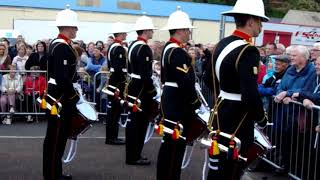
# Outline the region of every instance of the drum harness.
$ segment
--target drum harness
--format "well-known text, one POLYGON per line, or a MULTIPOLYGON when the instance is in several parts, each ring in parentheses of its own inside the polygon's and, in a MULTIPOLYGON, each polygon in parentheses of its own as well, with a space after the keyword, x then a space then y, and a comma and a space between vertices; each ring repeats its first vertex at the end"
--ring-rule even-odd
MULTIPOLYGON (((164 132, 168 134, 171 134, 173 140, 177 140, 180 138, 187 141, 186 137, 182 136, 183 130, 183 125, 178 121, 176 122, 165 118, 165 116, 163 110, 163 102, 162 97, 161 95, 160 106, 160 112, 162 116, 158 126, 156 123, 154 126, 154 128, 159 135, 162 137, 164 132), (164 122, 166 122, 174 125, 174 129, 173 130, 169 128, 164 126, 164 122)), ((187 146, 184 154, 183 161, 180 169, 184 169, 189 165, 193 151, 193 145, 191 148, 187 146), (189 155, 188 156, 188 151, 190 151, 189 155)), ((168 58, 168 62, 170 65, 170 58, 174 50, 179 47, 176 43, 172 43, 168 45, 167 46, 163 52, 163 56, 161 65, 164 67, 164 56, 169 49, 172 48, 169 53, 168 58)), ((179 87, 178 86, 175 82, 165 82, 164 86, 169 86, 175 88, 179 87)), ((175 149, 172 150, 175 151, 175 149)))
MULTIPOLYGON (((139 79, 141 80, 141 75, 135 74, 133 73, 129 74, 128 72, 128 75, 126 79, 125 86, 123 94, 124 99, 119 101, 121 102, 120 103, 124 109, 124 111, 127 111, 129 107, 130 109, 131 107, 132 113, 136 113, 137 111, 142 112, 142 111, 141 107, 140 109, 141 103, 140 97, 144 89, 144 84, 142 87, 137 97, 136 97, 129 95, 128 90, 130 84, 132 80, 132 78, 139 79), (130 102, 131 99, 134 102, 130 102)), ((128 61, 126 61, 126 65, 127 69, 129 67, 129 63, 127 62, 131 62, 131 53, 135 46, 140 45, 141 45, 138 50, 137 52, 137 56, 139 54, 142 47, 142 46, 146 44, 142 41, 136 41, 132 46, 129 51, 128 54, 128 61)), ((127 122, 131 120, 127 117, 125 122, 122 122, 120 119, 119 123, 122 127, 126 127, 127 122)), ((131 66, 130 66, 132 70, 132 66, 130 63, 131 66)))
MULTIPOLYGON (((124 81, 120 82, 119 82, 114 86, 109 84, 109 80, 107 81, 102 90, 102 92, 108 94, 106 95, 113 96, 114 98, 114 100, 119 101, 124 108, 125 103, 126 103, 125 101, 121 99, 120 94, 121 93, 119 88, 118 88, 121 83, 126 83, 125 88, 130 81, 127 75, 124 81), (115 92, 113 92, 107 88, 109 88, 111 89, 115 92)), ((119 43, 113 43, 110 48, 107 57, 107 59, 111 65, 111 53, 115 51, 116 47, 121 46, 121 44, 119 43)), ((127 118, 123 123, 120 119, 118 122, 119 125, 124 128, 125 127, 126 127, 127 122, 127 118)), ((110 79, 110 78, 115 70, 111 67, 109 73, 108 79, 110 79)), ((127 71, 128 63, 126 59, 126 68, 123 68, 122 71, 124 73, 128 73, 127 71)), ((121 115, 127 115, 124 111, 121 115)), ((123 93, 124 96, 125 94, 125 92, 121 92, 123 93)), ((110 108, 109 106, 108 108, 110 108)), ((126 55, 127 57, 127 54, 126 55)))
MULTIPOLYGON (((128 89, 131 82, 132 78, 139 79, 141 80, 141 75, 131 73, 126 84, 124 93, 125 101, 126 103, 127 101, 128 106, 132 108, 132 113, 134 113, 138 111, 140 112, 143 111, 140 107, 141 106, 141 102, 140 97, 145 87, 143 83, 143 85, 140 91, 137 96, 137 97, 132 96, 128 94, 128 89), (128 102, 128 98, 134 101, 133 103, 128 102)), ((138 56, 140 52, 142 47, 147 44, 144 41, 138 40, 131 46, 128 52, 128 61, 131 62, 131 55, 132 51, 137 45, 141 45, 138 50, 137 53, 138 56)), ((147 143, 151 138, 154 132, 154 122, 150 122, 148 126, 147 131, 145 137, 144 143, 147 143)), ((131 69, 133 69, 132 64, 130 64, 131 69)), ((148 59, 145 60, 148 61, 148 59)))
MULTIPOLYGON (((235 136, 247 116, 248 112, 245 113, 240 122, 235 130, 231 135, 226 133, 221 132, 220 127, 219 119, 218 110, 222 102, 225 98, 227 99, 241 101, 241 95, 234 94, 225 92, 220 89, 220 94, 217 99, 217 90, 215 84, 215 77, 220 81, 219 73, 221 64, 223 59, 233 50, 241 46, 241 45, 245 45, 243 49, 240 52, 236 60, 235 68, 238 72, 238 65, 240 58, 245 50, 250 46, 252 46, 243 40, 236 40, 231 43, 224 48, 218 57, 216 62, 216 66, 214 68, 213 58, 213 54, 211 60, 212 64, 212 68, 214 98, 216 99, 215 105, 211 111, 208 124, 208 128, 210 132, 207 138, 207 141, 210 137, 211 144, 210 148, 205 150, 205 161, 203 166, 202 177, 203 180, 205 179, 205 174, 207 165, 211 169, 217 171, 219 170, 218 163, 219 165, 219 158, 220 150, 227 152, 227 158, 231 160, 236 161, 240 160, 246 161, 247 159, 238 154, 241 147, 241 141, 235 136), (228 148, 223 145, 218 143, 218 136, 220 135, 229 139, 230 139, 229 146, 228 148), (213 124, 216 119, 217 130, 213 131, 213 124), (209 161, 217 165, 213 166, 208 162, 208 152, 211 157, 209 157, 209 161), (230 95, 230 97, 226 96, 230 95), (217 75, 217 77, 214 76, 217 75)), ((200 140, 203 141, 204 139, 200 140)))

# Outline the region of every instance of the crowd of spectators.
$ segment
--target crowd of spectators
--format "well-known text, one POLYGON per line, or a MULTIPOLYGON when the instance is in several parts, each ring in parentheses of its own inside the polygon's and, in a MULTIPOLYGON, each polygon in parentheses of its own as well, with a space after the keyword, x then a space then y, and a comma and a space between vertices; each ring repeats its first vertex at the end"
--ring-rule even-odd
MULTIPOLYGON (((31 112, 36 113, 41 111, 36 101, 37 98, 42 96, 46 89, 46 74, 42 72, 47 70, 48 51, 51 39, 38 40, 34 45, 27 44, 22 36, 18 36, 16 40, 16 44, 11 46, 9 41, 5 38, 0 38, 0 61, 1 109, 2 114, 1 117, 3 124, 11 124, 12 120, 12 115, 16 112, 25 112, 27 122, 33 122, 33 117, 27 113, 31 112), (10 91, 4 90, 10 84, 10 91), (11 93, 12 88, 17 90, 11 93), (24 103, 15 103, 22 101, 24 103)), ((89 101, 97 103, 96 107, 98 112, 106 112, 107 104, 107 96, 100 92, 108 81, 107 74, 108 70, 107 51, 109 46, 113 41, 113 36, 109 36, 105 41, 90 42, 87 44, 80 40, 74 41, 73 46, 78 56, 78 67, 79 83, 82 87, 85 98, 89 101), (94 92, 96 98, 93 99, 94 92)), ((185 46, 186 50, 192 58, 192 61, 198 81, 202 81, 201 80, 206 63, 211 58, 211 54, 214 44, 209 44, 205 45, 197 44, 190 40, 185 46)), ((150 41, 149 43, 154 55, 154 73, 153 77, 155 84, 158 88, 158 97, 160 94, 160 63, 161 53, 165 42, 155 41, 150 41)), ((123 46, 129 46, 125 42, 123 46)))

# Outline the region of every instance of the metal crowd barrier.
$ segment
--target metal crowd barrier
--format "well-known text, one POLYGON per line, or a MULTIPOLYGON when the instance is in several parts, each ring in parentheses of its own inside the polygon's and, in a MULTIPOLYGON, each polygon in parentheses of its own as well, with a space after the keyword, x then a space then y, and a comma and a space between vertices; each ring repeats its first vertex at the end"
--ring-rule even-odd
MULTIPOLYGON (((38 116, 46 114, 41 110, 39 105, 36 100, 38 96, 38 92, 35 91, 35 86, 40 85, 35 83, 35 79, 37 75, 34 73, 44 74, 45 79, 47 84, 47 72, 38 70, 22 70, 24 71, 16 70, 0 70, 0 86, 1 84, 2 76, 7 73, 14 72, 19 73, 21 76, 23 88, 22 88, 21 92, 15 94, 16 96, 14 112, 10 112, 9 102, 3 112, 0 107, 0 114, 1 120, 7 116, 14 117, 25 115, 30 115, 34 118, 35 116, 38 122, 38 116), (33 78, 32 83, 33 87, 29 87, 28 89, 31 93, 28 97, 25 93, 26 89, 24 82, 27 77, 29 78, 33 78)), ((79 80, 78 83, 85 85, 89 92, 83 92, 87 101, 97 103, 96 106, 97 113, 102 115, 106 115, 107 109, 107 96, 102 93, 97 93, 96 89, 98 88, 100 84, 96 84, 101 82, 101 75, 105 75, 110 73, 106 71, 102 71, 95 74, 92 81, 90 76, 87 72, 83 71, 78 71, 78 73, 84 73, 84 76, 89 76, 83 81, 79 80)), ((83 91, 86 91, 83 87, 83 91)))
POLYGON ((273 126, 269 126, 265 129, 265 133, 269 136, 271 142, 276 148, 265 156, 261 158, 276 168, 284 173, 288 173, 288 176, 293 179, 313 180, 320 179, 320 173, 318 169, 320 161, 319 154, 320 150, 319 145, 319 138, 316 139, 318 133, 316 133, 315 128, 320 122, 320 106, 315 106, 310 110, 305 108, 300 102, 292 101, 287 105, 279 103, 276 103, 272 100, 270 100, 268 115, 269 115, 269 119, 273 124, 273 126))
MULTIPOLYGON (((40 84, 35 84, 35 80, 40 74, 44 76, 45 79, 47 79, 46 76, 47 75, 46 71, 36 70, 0 70, 0 77, 1 81, 0 85, 2 85, 2 77, 6 74, 13 72, 20 74, 20 76, 22 83, 22 88, 21 92, 15 93, 15 107, 12 108, 15 110, 10 112, 9 101, 7 98, 7 102, 5 110, 1 108, 0 114, 1 118, 2 119, 6 117, 11 116, 10 117, 18 115, 27 115, 36 116, 36 121, 38 121, 38 117, 39 115, 43 115, 45 114, 40 108, 37 102, 36 103, 36 99, 39 95, 39 92, 35 91, 36 87, 36 86, 40 86, 40 84), (25 83, 26 79, 32 81, 32 86, 27 88, 25 87, 25 83), (29 94, 24 93, 28 90, 31 93, 29 94)), ((3 92, 1 92, 1 97, 7 95, 7 93, 3 92)), ((16 84, 13 85, 16 86, 16 84)), ((40 87, 37 88, 40 89, 40 87)))
POLYGON ((97 111, 99 115, 103 115, 106 116, 107 114, 108 102, 107 95, 101 92, 102 88, 105 86, 109 79, 108 74, 109 76, 109 71, 100 71, 96 73, 93 78, 93 95, 92 102, 96 103, 96 111, 97 111), (100 92, 97 92, 97 88, 101 89, 100 90, 100 92), (104 82, 102 79, 103 76, 105 78, 104 82))

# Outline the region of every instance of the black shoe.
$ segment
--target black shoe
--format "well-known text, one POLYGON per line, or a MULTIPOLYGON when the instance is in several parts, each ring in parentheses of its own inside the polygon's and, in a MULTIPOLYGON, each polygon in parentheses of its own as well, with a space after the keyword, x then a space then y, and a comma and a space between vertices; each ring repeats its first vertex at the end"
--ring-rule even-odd
POLYGON ((142 155, 141 155, 140 159, 144 160, 148 160, 148 158, 146 156, 142 155))
POLYGON ((113 139, 111 140, 109 139, 105 141, 105 144, 114 145, 124 145, 125 144, 125 140, 121 139, 113 139))
POLYGON ((58 179, 61 180, 72 180, 72 175, 60 175, 62 176, 58 179))
POLYGON ((149 165, 152 163, 148 160, 142 159, 140 159, 136 161, 131 161, 133 162, 130 161, 126 162, 126 164, 131 165, 135 165, 144 166, 149 165))

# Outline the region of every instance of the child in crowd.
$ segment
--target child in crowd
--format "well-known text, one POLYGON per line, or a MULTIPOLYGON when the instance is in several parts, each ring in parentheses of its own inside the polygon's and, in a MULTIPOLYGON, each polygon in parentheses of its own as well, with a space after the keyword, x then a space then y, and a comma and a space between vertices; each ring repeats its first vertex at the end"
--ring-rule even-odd
MULTIPOLYGON (((108 98, 107 94, 103 93, 101 93, 101 90, 105 87, 108 82, 108 76, 107 71, 108 73, 108 67, 106 66, 102 66, 100 70, 101 74, 100 82, 99 86, 96 90, 97 93, 96 98, 96 102, 100 102, 98 107, 96 108, 100 111, 98 112, 106 113, 107 111, 107 104, 108 98)), ((103 121, 105 121, 105 118, 103 118, 103 121)))
POLYGON ((79 77, 78 84, 80 84, 81 88, 82 88, 82 92, 85 97, 85 98, 87 101, 91 101, 92 93, 92 88, 90 76, 86 71, 84 67, 79 67, 78 72, 79 77))
MULTIPOLYGON (((40 72, 31 72, 26 78, 24 84, 25 103, 26 107, 26 112, 35 112, 39 111, 39 107, 37 103, 36 104, 36 100, 39 96, 42 97, 44 92, 46 89, 46 79, 44 75, 39 73, 40 72)), ((31 115, 28 115, 27 118, 27 122, 32 122, 33 120, 31 115)), ((34 66, 29 70, 40 70, 40 67, 38 66, 34 66)))

